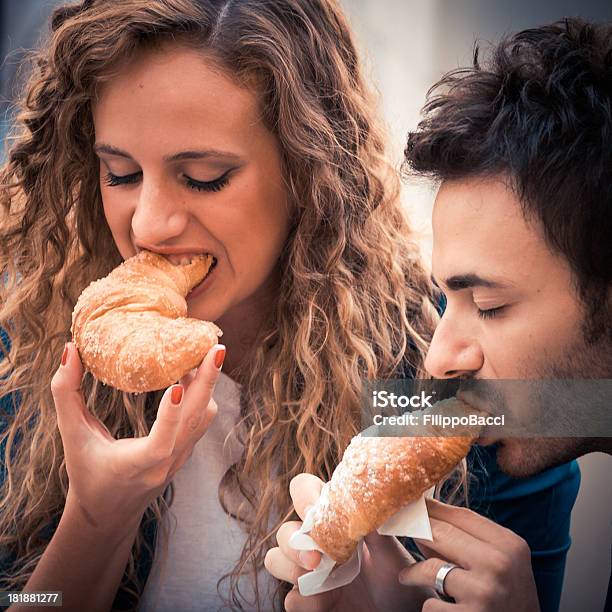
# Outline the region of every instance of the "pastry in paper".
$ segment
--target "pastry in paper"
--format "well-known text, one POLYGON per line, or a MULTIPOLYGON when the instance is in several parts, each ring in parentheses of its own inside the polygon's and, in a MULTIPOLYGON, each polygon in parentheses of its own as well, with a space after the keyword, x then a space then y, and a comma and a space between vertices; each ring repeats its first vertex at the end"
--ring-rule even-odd
MULTIPOLYGON (((432 426, 425 429, 422 436, 378 437, 355 436, 351 441, 330 480, 327 495, 321 497, 313 509, 313 524, 310 535, 327 554, 338 564, 344 563, 353 555, 359 540, 376 529, 405 505, 419 498, 424 492, 450 472, 457 463, 466 456, 471 446, 481 433, 481 426, 463 427, 457 436, 441 435, 439 428, 432 426)), ((473 408, 454 398, 435 404, 428 412, 457 416, 474 414, 473 408)))

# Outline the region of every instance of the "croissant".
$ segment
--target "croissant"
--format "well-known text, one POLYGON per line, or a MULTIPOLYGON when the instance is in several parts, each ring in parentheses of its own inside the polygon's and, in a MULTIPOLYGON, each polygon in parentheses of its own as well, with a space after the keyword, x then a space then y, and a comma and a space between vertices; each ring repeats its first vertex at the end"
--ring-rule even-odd
MULTIPOLYGON (((437 435, 439 427, 430 427, 430 436, 416 437, 370 437, 358 435, 353 438, 313 510, 313 524, 309 534, 336 563, 340 564, 349 560, 356 548, 359 540, 379 527, 405 505, 417 499, 429 488, 440 480, 464 457, 480 434, 481 427, 462 428, 459 436, 437 435)), ((444 414, 464 415, 474 413, 473 409, 458 400, 452 399, 434 405, 435 413, 444 409, 444 414)))
POLYGON ((190 264, 176 266, 163 256, 147 251, 142 251, 125 261, 103 278, 93 282, 80 294, 72 314, 71 332, 84 366, 100 381, 123 391, 138 393, 162 389, 175 382, 200 363, 223 332, 213 323, 187 317, 186 295, 205 278, 214 260, 211 255, 192 256, 190 264))

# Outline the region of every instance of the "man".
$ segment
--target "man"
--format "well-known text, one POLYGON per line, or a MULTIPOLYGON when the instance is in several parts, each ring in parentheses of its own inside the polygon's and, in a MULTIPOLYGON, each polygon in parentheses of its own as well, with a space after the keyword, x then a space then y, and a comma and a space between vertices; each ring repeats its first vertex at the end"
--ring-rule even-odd
MULTIPOLYGON (((408 136, 406 168, 441 182, 433 212, 433 278, 448 300, 428 353, 426 367, 434 377, 489 381, 500 379, 612 379, 612 24, 590 25, 575 19, 520 33, 498 45, 488 66, 480 66, 476 55, 473 67, 446 75, 435 87, 418 130, 408 136)), ((376 567, 383 567, 406 587, 435 589, 451 601, 429 596, 421 609, 429 611, 458 610, 533 611, 546 606, 544 596, 538 600, 527 544, 513 532, 472 511, 434 502, 429 505, 434 541, 417 542, 427 560, 412 564, 389 539, 374 534, 365 540, 369 552, 357 581, 346 587, 306 599, 293 590, 287 600, 290 610, 357 609, 410 609, 397 585, 376 575, 376 567)), ((607 429, 600 437, 521 437, 481 440, 496 445, 498 465, 507 475, 522 479, 595 450, 612 454, 612 437, 607 429)), ((265 563, 273 574, 290 581, 318 563, 318 552, 299 556, 287 546, 287 539, 300 523, 287 523, 276 534, 280 548, 271 550, 265 563)), ((322 483, 310 475, 299 475, 292 483, 292 494, 298 515, 318 497, 322 483)), ((546 422, 550 406, 543 400, 529 404, 534 421, 546 422)), ((505 407, 514 414, 521 408, 510 401, 505 407)))

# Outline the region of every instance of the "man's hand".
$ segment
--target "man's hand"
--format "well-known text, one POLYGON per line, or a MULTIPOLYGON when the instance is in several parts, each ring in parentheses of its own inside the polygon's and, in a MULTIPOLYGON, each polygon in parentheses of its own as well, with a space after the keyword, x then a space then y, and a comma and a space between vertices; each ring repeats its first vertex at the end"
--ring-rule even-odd
MULTIPOLYGON (((397 579, 400 571, 414 563, 414 560, 396 538, 373 533, 366 537, 362 560, 361 572, 353 582, 341 588, 308 597, 301 596, 296 585, 298 578, 318 566, 321 556, 317 551, 298 551, 289 547, 289 539, 302 525, 298 520, 282 524, 277 533, 278 547, 269 550, 265 559, 265 567, 274 577, 291 583, 295 586, 285 599, 285 607, 288 612, 358 611, 403 612, 420 611, 424 600, 433 595, 430 589, 402 586, 397 579)), ((290 492, 297 514, 303 520, 309 506, 313 505, 319 498, 323 482, 312 474, 300 474, 290 482, 290 492)))
POLYGON ((447 595, 455 600, 454 604, 435 599, 426 600, 423 610, 427 612, 457 612, 461 611, 502 612, 537 612, 539 608, 537 593, 531 566, 530 550, 525 541, 510 530, 500 526, 468 509, 451 506, 434 500, 427 500, 433 537, 433 541, 415 540, 427 559, 402 570, 399 577, 401 583, 408 586, 434 587, 436 575, 443 564, 449 562, 459 565, 448 573, 444 581, 444 589, 447 595))

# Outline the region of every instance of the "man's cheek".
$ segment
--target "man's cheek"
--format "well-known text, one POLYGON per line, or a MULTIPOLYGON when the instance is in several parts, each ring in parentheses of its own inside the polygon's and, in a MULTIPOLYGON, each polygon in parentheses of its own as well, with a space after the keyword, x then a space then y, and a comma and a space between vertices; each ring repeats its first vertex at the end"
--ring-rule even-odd
POLYGON ((522 478, 534 475, 559 463, 559 459, 565 456, 567 449, 555 444, 550 438, 513 438, 501 441, 497 450, 497 463, 502 471, 513 478, 522 478))
POLYGON ((497 463, 501 470, 509 476, 516 478, 521 478, 534 474, 535 457, 528 451, 529 441, 525 439, 508 439, 500 442, 497 451, 497 463))

